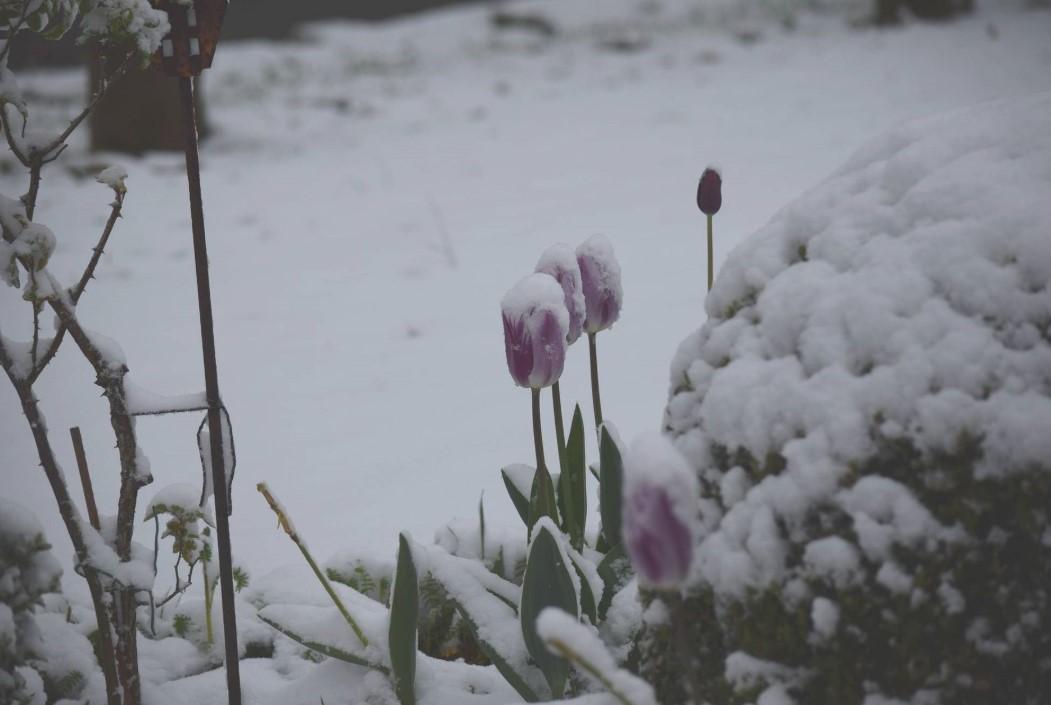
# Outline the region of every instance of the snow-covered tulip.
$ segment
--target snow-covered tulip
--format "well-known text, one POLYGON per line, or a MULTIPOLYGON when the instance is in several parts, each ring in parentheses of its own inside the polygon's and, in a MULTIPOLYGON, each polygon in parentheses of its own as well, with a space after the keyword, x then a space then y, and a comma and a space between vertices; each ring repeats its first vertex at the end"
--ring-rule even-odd
POLYGON ((569 315, 565 306, 563 289, 552 276, 542 273, 534 273, 520 280, 504 297, 501 302, 507 364, 512 377, 519 386, 537 389, 549 386, 558 380, 562 372, 566 356, 569 315))
POLYGON ((679 590, 689 574, 698 532, 697 501, 699 493, 697 481, 688 464, 669 439, 655 432, 639 437, 632 446, 625 459, 623 518, 623 537, 625 548, 642 584, 655 589, 679 590))
MULTIPOLYGON (((564 301, 569 317, 569 327, 566 342, 571 345, 581 336, 586 311, 580 271, 575 252, 569 245, 558 243, 546 249, 537 262, 535 271, 547 274, 555 278, 562 287, 564 295, 564 301)), ((560 464, 564 465, 566 440, 563 420, 559 382, 556 381, 551 387, 552 400, 560 464)))
POLYGON ((540 392, 542 388, 556 383, 562 372, 566 355, 569 314, 565 305, 563 289, 555 278, 540 272, 525 276, 502 299, 501 304, 508 369, 517 385, 531 389, 533 438, 536 457, 536 473, 532 489, 538 513, 534 516, 531 508, 529 528, 542 515, 557 517, 554 486, 544 458, 540 408, 540 392))
POLYGON ((707 222, 707 276, 708 290, 710 291, 714 282, 714 250, 713 217, 720 209, 722 201, 721 190, 721 176, 718 170, 713 167, 708 167, 703 172, 698 185, 697 196, 697 206, 705 214, 707 222))
POLYGON ((583 293, 586 311, 584 325, 584 330, 590 335, 609 328, 616 322, 620 314, 622 302, 621 272, 612 247, 607 238, 599 234, 591 237, 579 246, 575 252, 581 275, 583 293))
POLYGON ((703 172, 698 185, 697 196, 697 204, 702 213, 708 216, 713 216, 720 210, 722 201, 721 190, 721 175, 715 168, 708 167, 703 172))
POLYGON ((569 327, 566 341, 571 345, 579 338, 583 330, 585 315, 585 303, 580 270, 575 253, 568 244, 558 243, 546 249, 537 262, 535 271, 548 274, 556 279, 563 289, 565 305, 569 316, 569 327))
POLYGON ((621 271, 610 243, 603 235, 594 235, 579 246, 575 252, 580 270, 585 304, 585 315, 584 330, 588 333, 592 395, 596 428, 601 427, 603 420, 599 383, 596 337, 597 333, 610 327, 619 318, 622 302, 621 271))

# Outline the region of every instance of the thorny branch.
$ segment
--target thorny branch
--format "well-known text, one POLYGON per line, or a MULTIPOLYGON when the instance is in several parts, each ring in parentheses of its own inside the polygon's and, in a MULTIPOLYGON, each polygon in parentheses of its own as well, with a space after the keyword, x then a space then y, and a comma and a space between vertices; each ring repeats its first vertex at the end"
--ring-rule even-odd
MULTIPOLYGON (((117 191, 115 199, 111 205, 111 211, 98 242, 93 249, 93 254, 85 268, 77 284, 69 289, 68 294, 74 306, 78 303, 89 281, 94 278, 95 271, 100 261, 111 234, 117 221, 121 216, 122 208, 126 193, 117 191)), ((65 324, 60 323, 55 335, 37 364, 36 361, 28 378, 31 383, 35 381, 54 357, 62 343, 67 330, 65 324)))
MULTIPOLYGON (((136 597, 132 589, 118 588, 107 598, 98 569, 90 567, 82 523, 49 440, 46 424, 32 387, 41 371, 56 353, 64 333, 68 331, 96 373, 96 381, 109 401, 111 422, 116 438, 121 467, 121 485, 117 516, 116 552, 121 561, 129 561, 138 489, 153 479, 138 470, 138 451, 133 421, 127 408, 124 380, 128 368, 108 359, 77 321, 75 307, 94 271, 120 211, 123 199, 119 193, 100 241, 78 284, 70 290, 61 289, 46 268, 36 271, 24 258, 19 260, 32 277, 46 277, 53 293, 46 301, 61 322, 59 332, 49 344, 43 360, 38 360, 40 302, 34 301, 34 329, 29 377, 22 378, 16 373, 15 362, 4 341, 0 338, 0 363, 15 388, 34 439, 40 460, 77 555, 77 564, 84 567, 98 625, 99 654, 106 685, 106 702, 111 705, 140 703, 140 686, 137 659, 136 597)), ((23 143, 27 117, 22 113, 22 135, 13 132, 11 114, 5 105, 0 111, 0 128, 12 153, 30 172, 29 190, 22 199, 28 221, 34 216, 43 167, 58 158, 67 146, 66 141, 98 104, 110 84, 128 70, 135 55, 127 54, 108 79, 101 82, 82 111, 72 119, 64 130, 43 146, 23 143)), ((12 31, 0 51, 0 67, 4 65, 10 45, 12 31)), ((31 3, 26 2, 15 30, 23 23, 31 3)))

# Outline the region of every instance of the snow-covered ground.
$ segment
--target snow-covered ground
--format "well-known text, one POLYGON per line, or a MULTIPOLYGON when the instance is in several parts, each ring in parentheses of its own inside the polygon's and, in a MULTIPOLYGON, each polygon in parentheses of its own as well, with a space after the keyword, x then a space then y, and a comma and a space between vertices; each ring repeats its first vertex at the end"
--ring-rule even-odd
MULTIPOLYGON (((572 31, 546 44, 528 36, 495 37, 481 8, 446 12, 375 29, 335 23, 316 28, 303 43, 222 45, 206 84, 215 137, 205 145, 202 158, 222 389, 234 423, 238 454, 233 523, 234 555, 256 575, 301 560, 254 487, 265 480, 289 509, 301 533, 321 559, 345 549, 390 558, 401 528, 424 540, 451 517, 474 517, 482 490, 491 522, 517 523, 500 478, 500 466, 532 459, 528 396, 507 375, 499 314, 499 299, 550 244, 604 233, 615 247, 623 268, 625 311, 613 330, 598 337, 605 413, 627 437, 658 427, 667 395, 668 364, 679 341, 702 321, 705 284, 704 223, 694 204, 695 179, 710 161, 724 169, 724 205, 715 222, 717 261, 782 206, 828 173, 865 140, 904 119, 987 100, 1051 89, 1051 13, 997 9, 948 25, 914 25, 894 31, 849 30, 842 17, 802 17, 792 32, 770 23, 704 25, 689 20, 688 2, 663 2, 664 18, 637 30, 642 50, 626 53, 598 48, 604 4, 578 0, 525 4, 565 18, 572 31)), ((83 324, 122 342, 135 383, 166 395, 198 391, 203 386, 185 181, 181 155, 154 155, 142 158, 117 157, 129 170, 126 214, 79 309, 83 324)), ((67 427, 82 427, 102 510, 115 507, 117 464, 105 409, 86 365, 67 349, 38 385, 55 443, 75 486, 67 427)), ((52 271, 70 282, 80 271, 107 213, 108 189, 58 166, 44 182, 37 217, 60 236, 52 271)), ((13 392, 0 384, 0 493, 34 509, 67 566, 71 552, 13 392)), ((156 480, 141 500, 170 482, 199 481, 195 415, 140 420, 141 438, 156 480)), ((565 402, 579 401, 590 419, 585 345, 571 348, 562 385, 565 402)), ((82 89, 80 75, 64 72, 20 76, 24 89, 60 99, 82 89)), ((29 337, 24 302, 10 289, 0 299, 0 319, 7 337, 29 337)), ((111 158, 74 149, 64 160, 74 166, 105 165, 111 158)), ((14 196, 25 189, 19 170, 4 170, 0 191, 14 196)), ((64 584, 79 595, 83 582, 69 570, 64 584)), ((605 12, 628 13, 627 2, 605 12)))

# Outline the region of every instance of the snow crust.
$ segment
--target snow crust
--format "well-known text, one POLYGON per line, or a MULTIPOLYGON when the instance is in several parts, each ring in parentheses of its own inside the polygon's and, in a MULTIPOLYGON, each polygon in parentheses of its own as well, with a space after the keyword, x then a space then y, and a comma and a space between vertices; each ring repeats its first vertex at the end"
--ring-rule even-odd
MULTIPOLYGON (((861 149, 831 178, 789 206, 731 254, 705 304, 710 319, 681 345, 672 365, 672 393, 665 424, 702 479, 721 489, 722 496, 703 502, 705 533, 696 577, 722 592, 737 594, 784 578, 787 545, 778 523, 794 533, 808 510, 822 503, 836 504, 851 516, 862 552, 871 560, 884 561, 881 580, 906 590, 908 578, 891 559, 894 545, 926 546, 965 538, 959 528, 941 526, 905 487, 883 476, 868 476, 844 491, 839 484, 851 466, 872 458, 884 442, 906 442, 924 457, 956 451, 961 438, 977 439, 979 477, 1002 477, 1046 464, 1051 448, 1051 288, 1051 133, 1044 118, 1051 113, 1051 93, 998 102, 905 124, 861 149), (714 473, 713 453, 745 453, 760 462, 780 453, 786 466, 750 487, 742 470, 714 473)), ((807 545, 806 565, 839 583, 850 580, 859 556, 832 539, 807 545)))
POLYGON ((127 168, 116 164, 103 169, 96 177, 96 181, 105 185, 111 188, 118 193, 125 193, 127 189, 125 182, 128 176, 127 168))
POLYGON ((610 685, 635 705, 658 705, 652 687, 640 678, 624 670, 620 669, 591 626, 587 626, 560 609, 548 607, 542 611, 537 620, 537 633, 547 643, 553 654, 561 655, 560 651, 550 646, 552 641, 560 642, 601 675, 593 674, 586 669, 578 669, 597 687, 603 689, 610 685))
POLYGON ((127 375, 124 382, 126 403, 129 414, 134 415, 155 415, 207 409, 207 402, 205 392, 200 392, 175 395, 167 395, 154 392, 131 381, 132 375, 127 375))
POLYGON ((195 486, 185 483, 172 483, 160 489, 146 505, 144 514, 148 519, 162 507, 169 511, 175 508, 188 516, 199 512, 203 520, 208 524, 214 526, 214 517, 210 506, 200 504, 200 490, 195 486))

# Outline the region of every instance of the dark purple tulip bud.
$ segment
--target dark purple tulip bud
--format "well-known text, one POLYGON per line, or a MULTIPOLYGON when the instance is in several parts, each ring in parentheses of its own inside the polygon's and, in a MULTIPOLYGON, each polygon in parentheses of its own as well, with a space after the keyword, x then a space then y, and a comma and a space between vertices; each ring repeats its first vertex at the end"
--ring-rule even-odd
POLYGON ((565 306, 563 289, 552 276, 542 273, 534 273, 524 278, 505 295, 501 304, 508 369, 517 385, 537 389, 549 386, 558 380, 563 370, 566 352, 569 315, 565 306))
POLYGON ((696 478, 686 461, 667 438, 657 432, 641 437, 633 444, 625 460, 623 536, 625 547, 642 584, 655 589, 680 589, 688 578, 698 535, 697 505, 699 494, 696 478))
POLYGON ((590 335, 609 328, 619 319, 622 303, 621 271, 610 243, 603 235, 594 235, 577 248, 576 255, 581 275, 586 314, 583 329, 590 335))
POLYGON ((710 167, 705 169, 700 179, 697 194, 697 205, 702 212, 709 216, 713 216, 720 210, 722 201, 721 190, 721 177, 718 171, 710 167))
POLYGON ((555 278, 563 288, 565 303, 569 316, 569 330, 566 341, 572 345, 582 334, 586 311, 580 271, 574 251, 571 247, 563 243, 558 243, 548 248, 540 257, 535 271, 545 273, 555 278))

